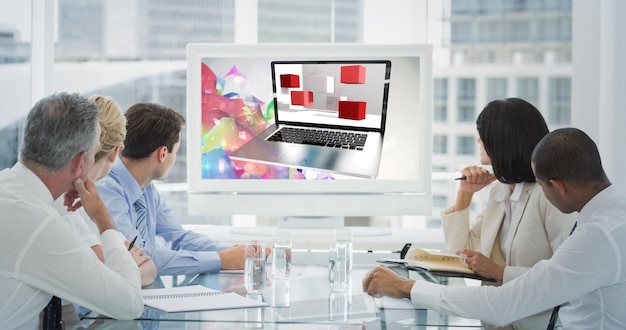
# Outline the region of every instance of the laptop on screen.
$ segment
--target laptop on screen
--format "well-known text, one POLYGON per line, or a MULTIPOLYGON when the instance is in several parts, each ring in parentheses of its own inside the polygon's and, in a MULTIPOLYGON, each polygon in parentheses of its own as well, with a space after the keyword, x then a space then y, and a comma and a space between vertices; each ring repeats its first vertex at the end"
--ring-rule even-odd
POLYGON ((387 104, 391 67, 391 61, 383 60, 339 60, 335 61, 271 61, 272 84, 275 109, 275 124, 230 154, 231 159, 282 166, 306 168, 365 178, 376 178, 380 162, 387 109, 387 104))

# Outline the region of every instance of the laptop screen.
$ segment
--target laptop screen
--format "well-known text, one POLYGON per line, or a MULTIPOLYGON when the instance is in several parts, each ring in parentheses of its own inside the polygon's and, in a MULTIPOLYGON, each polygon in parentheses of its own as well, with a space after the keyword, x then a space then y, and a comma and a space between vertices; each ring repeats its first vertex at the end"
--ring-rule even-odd
POLYGON ((350 61, 275 61, 271 62, 273 91, 276 110, 275 116, 277 124, 302 125, 302 126, 336 128, 376 131, 384 131, 391 66, 391 61, 350 61))

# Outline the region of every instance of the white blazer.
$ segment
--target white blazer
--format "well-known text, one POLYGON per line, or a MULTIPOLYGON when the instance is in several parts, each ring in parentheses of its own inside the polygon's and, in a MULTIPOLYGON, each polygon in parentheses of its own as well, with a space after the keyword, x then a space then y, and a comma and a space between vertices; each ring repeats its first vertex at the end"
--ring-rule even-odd
MULTIPOLYGON (((577 217, 577 213, 569 214, 563 214, 546 199, 540 186, 535 183, 524 183, 523 189, 511 218, 510 227, 504 250, 507 251, 505 268, 503 276, 503 283, 509 282, 524 273, 540 260, 549 259, 564 240, 568 237, 577 217)), ((474 222, 470 224, 470 212, 469 208, 455 212, 450 207, 442 212, 442 223, 447 249, 452 250, 465 248, 478 251, 487 257, 491 257, 494 245, 499 239, 498 234, 505 214, 504 203, 495 200, 495 196, 502 188, 503 183, 497 182, 491 190, 486 208, 479 214, 474 222)), ((513 329, 545 329, 550 318, 551 310, 549 310, 512 323, 513 329)))

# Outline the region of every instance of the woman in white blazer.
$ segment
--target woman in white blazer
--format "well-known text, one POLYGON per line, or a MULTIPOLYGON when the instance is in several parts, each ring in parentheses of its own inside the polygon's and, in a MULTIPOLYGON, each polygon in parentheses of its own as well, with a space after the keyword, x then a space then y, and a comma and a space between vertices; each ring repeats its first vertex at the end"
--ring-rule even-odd
MULTIPOLYGON (((549 131, 542 115, 532 104, 518 98, 491 101, 481 112, 476 121, 480 148, 480 164, 492 166, 493 174, 481 166, 468 166, 461 172, 465 179, 460 182, 455 204, 442 212, 442 223, 447 248, 466 255, 466 261, 471 269, 479 275, 497 280, 497 285, 513 280, 541 260, 549 259, 557 248, 568 236, 575 222, 576 214, 563 214, 546 199, 532 172, 530 158, 535 146, 549 131), (470 206, 473 194, 489 185, 497 180, 491 189, 486 208, 470 224, 470 206)), ((549 321, 551 309, 510 324, 504 329, 545 329, 549 321)), ((485 325, 489 329, 496 329, 492 326, 485 325)))

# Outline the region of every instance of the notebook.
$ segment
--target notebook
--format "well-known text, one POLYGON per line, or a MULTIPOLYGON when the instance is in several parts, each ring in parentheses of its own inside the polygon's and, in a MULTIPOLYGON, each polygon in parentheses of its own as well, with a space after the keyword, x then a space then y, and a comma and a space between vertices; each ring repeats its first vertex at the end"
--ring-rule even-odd
POLYGON ((433 275, 448 277, 460 277, 485 281, 494 281, 493 279, 485 278, 471 271, 465 261, 464 257, 456 254, 437 250, 433 250, 414 248, 409 251, 403 259, 393 259, 383 258, 376 261, 383 263, 399 265, 407 269, 427 272, 433 275))
POLYGON ((201 285, 194 285, 192 286, 185 286, 168 288, 148 289, 142 289, 142 296, 144 305, 150 307, 167 312, 180 312, 210 310, 241 308, 262 307, 268 306, 267 303, 251 299, 238 295, 237 293, 220 291, 208 288, 201 285))
POLYGON ((275 110, 275 124, 230 154, 231 159, 274 165, 312 169, 366 178, 376 178, 380 162, 385 125, 391 68, 391 60, 338 60, 334 61, 271 61, 272 82, 275 110), (308 134, 289 141, 284 141, 288 137, 299 133, 308 134), (344 140, 350 134, 357 136, 351 140, 344 140), (336 135, 332 138, 325 139, 330 135, 336 135))

